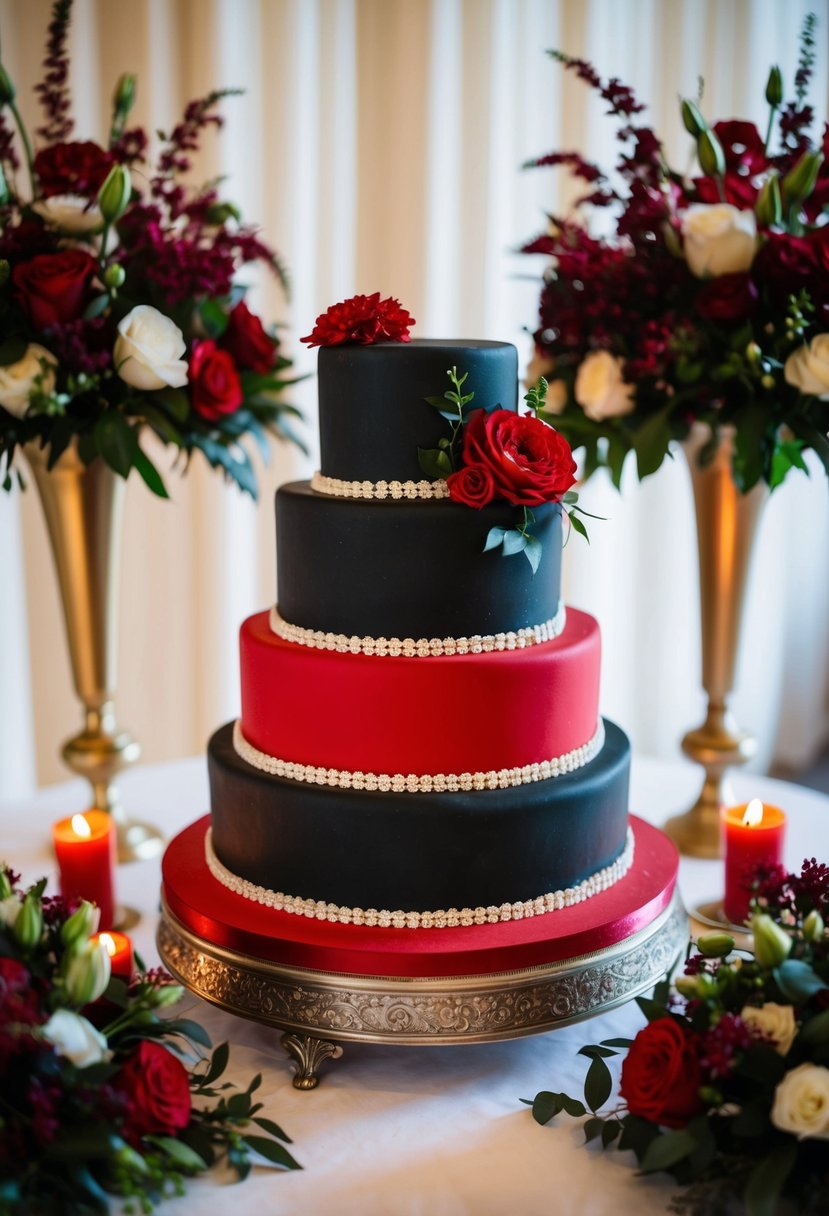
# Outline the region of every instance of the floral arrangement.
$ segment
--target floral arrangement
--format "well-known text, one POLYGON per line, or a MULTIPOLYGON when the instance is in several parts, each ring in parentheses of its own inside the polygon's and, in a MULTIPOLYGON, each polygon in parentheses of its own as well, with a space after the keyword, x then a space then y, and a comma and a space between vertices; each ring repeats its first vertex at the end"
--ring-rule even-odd
POLYGON ((126 125, 135 99, 135 77, 122 75, 115 90, 107 144, 72 139, 66 46, 72 0, 54 0, 42 81, 35 87, 45 116, 34 147, 18 111, 11 77, 0 64, 0 480, 10 488, 16 451, 32 442, 48 448, 51 468, 71 443, 85 465, 99 458, 125 478, 134 467, 152 491, 166 497, 162 477, 138 440, 145 430, 178 449, 187 462, 195 450, 252 496, 257 482, 243 439, 252 438, 267 459, 267 432, 299 443, 291 426, 299 411, 279 399, 290 363, 259 317, 249 309, 234 277, 239 267, 262 261, 286 284, 285 273, 276 254, 242 220, 235 205, 220 198, 215 182, 193 190, 182 182, 204 129, 222 125, 216 106, 229 93, 217 91, 189 104, 182 120, 163 140, 154 165, 147 163, 148 138, 143 129, 126 125), (147 184, 143 193, 134 183, 138 176, 147 184))
POLYGON ((586 1139, 633 1151, 643 1174, 666 1171, 688 1189, 675 1200, 674 1210, 708 1216, 733 1210, 729 1203, 742 1201, 748 1216, 772 1216, 787 1199, 800 1214, 825 1212, 829 1169, 829 951, 829 866, 806 860, 799 875, 786 873, 781 866, 758 867, 753 877, 752 952, 737 950, 727 932, 701 936, 673 987, 659 984, 652 998, 637 1001, 649 1021, 633 1040, 614 1039, 580 1049, 590 1061, 581 1102, 562 1093, 540 1092, 532 1104, 535 1120, 544 1124, 561 1111, 578 1118, 590 1113, 584 1125, 586 1139), (626 1048, 620 1082, 621 1105, 601 1114, 614 1086, 606 1060, 626 1048))
POLYGON ((189 1019, 166 1016, 184 993, 162 969, 147 971, 140 965, 130 981, 111 977, 105 935, 94 936, 98 911, 89 903, 44 896, 45 879, 22 891, 17 874, 0 865, 0 1212, 11 1215, 33 1211, 75 1216, 109 1212, 108 1193, 127 1198, 126 1210, 147 1212, 165 1197, 184 1192, 185 1179, 204 1171, 223 1156, 241 1180, 251 1171, 251 1151, 284 1168, 300 1168, 283 1144, 289 1139, 275 1123, 262 1115, 253 1095, 262 1078, 256 1076, 244 1092, 220 1081, 228 1061, 227 1043, 214 1049, 201 1025, 189 1019))
POLYGON ((814 16, 805 20, 793 98, 786 102, 780 69, 771 69, 765 92, 769 113, 764 135, 752 122, 736 119, 711 123, 702 115, 702 97, 682 101, 683 122, 694 142, 693 168, 685 175, 670 167, 656 132, 636 119, 644 107, 618 78, 604 82, 589 63, 554 51, 552 56, 598 92, 618 122, 622 149, 613 180, 577 152, 556 152, 536 158, 525 167, 564 166, 588 185, 577 207, 608 210, 616 230, 609 236, 591 236, 580 209, 575 217, 549 216, 549 230, 525 245, 522 251, 551 257, 544 277, 530 380, 549 380, 545 412, 575 447, 584 449, 586 475, 604 464, 619 485, 626 453, 634 450, 640 478, 657 470, 674 440, 685 440, 695 422, 709 428, 701 461, 712 458, 723 427, 734 436, 732 465, 735 482, 745 492, 761 480, 774 488, 792 467, 805 468, 803 450, 813 448, 829 471, 829 229, 824 222, 829 198, 829 126, 818 144, 808 134, 814 115, 806 97, 814 62, 814 16))
MULTIPOLYGON (((574 528, 586 537, 585 525, 577 516, 577 494, 573 489, 576 467, 567 440, 538 416, 545 403, 546 384, 532 388, 525 398, 530 411, 523 416, 495 405, 473 408, 474 392, 463 392, 469 373, 460 375, 455 367, 447 370, 451 386, 443 395, 425 398, 450 424, 451 434, 441 439, 438 448, 418 448, 419 465, 425 476, 437 482, 446 482, 447 494, 453 501, 478 509, 498 499, 523 507, 523 517, 515 528, 492 527, 488 533, 483 551, 500 548, 505 556, 523 552, 535 574, 541 559, 541 544, 531 532, 533 517, 530 507, 560 501, 574 528)), ((365 345, 381 341, 409 342, 414 318, 392 297, 381 300, 379 292, 369 295, 359 295, 333 305, 317 318, 313 332, 300 340, 312 346, 329 346, 351 342, 365 345)))

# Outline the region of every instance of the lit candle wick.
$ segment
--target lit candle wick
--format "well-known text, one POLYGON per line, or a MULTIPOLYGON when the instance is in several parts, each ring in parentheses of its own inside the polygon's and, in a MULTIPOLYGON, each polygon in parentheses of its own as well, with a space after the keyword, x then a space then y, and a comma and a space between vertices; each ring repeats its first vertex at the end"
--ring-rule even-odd
POLYGON ((77 836, 84 838, 88 838, 92 835, 92 830, 86 818, 81 814, 75 814, 72 818, 71 823, 72 829, 77 836))
POLYGON ((105 932, 99 933, 99 940, 104 946, 108 955, 112 958, 116 952, 116 945, 111 935, 105 932))
POLYGON ((750 827, 758 826, 763 821, 763 805, 760 799, 754 798, 748 804, 744 813, 742 820, 743 825, 750 827))

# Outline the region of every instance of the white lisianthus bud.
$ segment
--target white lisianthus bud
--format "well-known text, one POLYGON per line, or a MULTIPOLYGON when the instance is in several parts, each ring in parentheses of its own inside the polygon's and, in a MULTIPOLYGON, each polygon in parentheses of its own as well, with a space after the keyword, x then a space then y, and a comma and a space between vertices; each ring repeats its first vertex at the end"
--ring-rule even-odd
POLYGON ((67 999, 71 1004, 83 1006, 97 1000, 107 988, 111 973, 111 962, 104 944, 99 940, 95 942, 88 942, 75 951, 64 956, 63 973, 64 988, 67 999))
POLYGON ((79 1069, 110 1059, 112 1054, 108 1049, 106 1038, 85 1018, 78 1014, 69 1010, 62 1009, 54 1012, 42 1028, 42 1034, 55 1048, 58 1054, 68 1059, 79 1069))
POLYGON ((53 196, 33 202, 31 206, 33 211, 41 217, 47 225, 76 236, 95 232, 101 229, 103 222, 103 216, 97 204, 81 196, 67 194, 53 196))
POLYGON ((786 1056, 795 1037, 797 1030, 793 1006, 782 1006, 773 1002, 768 1002, 761 1007, 747 1006, 741 1010, 740 1017, 755 1037, 770 1039, 773 1043, 775 1050, 781 1055, 786 1056))
POLYGON ((829 398, 829 333, 821 333, 812 338, 810 343, 799 348, 788 357, 784 369, 785 380, 805 394, 813 394, 824 399, 829 398))
POLYGON ((634 408, 634 387, 623 380, 621 359, 604 350, 596 350, 587 355, 578 368, 574 388, 574 394, 577 402, 583 408, 585 415, 595 421, 629 414, 634 408))
POLYGON ((786 1073, 776 1089, 770 1117, 772 1124, 780 1130, 794 1135, 799 1139, 814 1139, 829 1140, 829 1069, 810 1063, 805 1063, 786 1073))
POLYGON ((804 920, 803 927, 803 934, 807 941, 814 942, 819 941, 824 936, 825 930, 825 926, 824 921, 817 909, 812 909, 804 920))
POLYGON ((755 912, 751 917, 750 926, 753 937, 755 958, 761 967, 770 969, 776 967, 787 958, 792 949, 793 941, 790 935, 767 914, 755 912))
POLYGON ((15 893, 0 901, 0 923, 9 929, 13 927, 22 906, 22 901, 15 893))
POLYGON ((753 211, 742 211, 729 204, 700 204, 692 204, 685 212, 682 221, 685 257, 691 273, 700 278, 713 277, 746 271, 752 266, 757 246, 756 219, 753 211))
POLYGON ((60 934, 63 944, 69 948, 73 948, 85 944, 91 935, 97 931, 100 915, 100 909, 88 901, 82 901, 78 908, 61 926, 60 934))
POLYGON ((171 319, 149 305, 137 305, 118 324, 118 333, 113 352, 117 373, 125 382, 138 389, 152 391, 168 386, 181 387, 188 382, 188 365, 182 358, 186 348, 182 332, 171 319))
POLYGON ((28 408, 30 395, 35 386, 36 379, 41 376, 40 387, 44 392, 49 393, 54 389, 56 360, 53 354, 37 343, 30 343, 21 359, 15 363, 0 367, 0 405, 10 413, 21 418, 28 408))

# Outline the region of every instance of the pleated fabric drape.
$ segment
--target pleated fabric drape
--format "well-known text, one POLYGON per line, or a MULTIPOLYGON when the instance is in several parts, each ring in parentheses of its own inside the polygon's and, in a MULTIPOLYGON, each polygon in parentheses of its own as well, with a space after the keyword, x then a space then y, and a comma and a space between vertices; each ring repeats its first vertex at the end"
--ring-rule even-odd
MULTIPOLYGON (((283 447, 260 473, 260 502, 253 504, 194 461, 186 476, 167 475, 173 502, 155 501, 141 484, 129 485, 123 551, 118 716, 141 741, 147 761, 200 753, 212 728, 235 713, 238 701, 236 634, 241 618, 275 600, 274 488, 314 468, 315 358, 298 342, 327 304, 359 291, 397 295, 418 320, 418 335, 508 338, 529 358, 543 260, 518 256, 514 250, 573 196, 565 179, 551 171, 521 172, 522 161, 554 148, 575 147, 605 165, 614 160, 614 129, 597 98, 544 54, 553 46, 592 60, 602 75, 625 78, 642 97, 675 165, 685 165, 689 149, 676 104, 705 78, 705 109, 710 116, 764 118, 763 90, 769 63, 778 62, 791 82, 807 0, 76 0, 72 39, 77 137, 103 138, 112 85, 123 70, 140 77, 136 117, 150 131, 172 127, 187 100, 217 87, 243 87, 246 93, 225 102, 226 125, 218 138, 208 135, 194 170, 199 177, 225 176, 225 190, 282 253, 292 272, 290 301, 266 274, 251 282, 255 307, 277 322, 303 380, 292 397, 308 412, 310 459, 283 447)), ((679 735, 702 718, 692 501, 687 473, 679 458, 641 486, 628 468, 621 496, 598 477, 584 489, 584 505, 607 519, 592 526, 590 547, 574 537, 564 553, 567 599, 599 617, 604 637, 602 708, 627 728, 640 752, 676 756, 679 735)), ((735 713, 761 740, 757 765, 804 763, 825 737, 829 720, 829 497, 824 474, 816 468, 774 492, 765 512, 753 575, 735 713)), ((46 536, 35 494, 0 496, 0 798, 62 778, 57 746, 79 723, 46 536)), ((39 78, 49 6, 46 0, 0 0, 1 59, 17 83, 23 114, 37 120, 30 86, 39 78)), ((828 20, 822 12, 812 99, 819 115, 827 114, 828 20)))

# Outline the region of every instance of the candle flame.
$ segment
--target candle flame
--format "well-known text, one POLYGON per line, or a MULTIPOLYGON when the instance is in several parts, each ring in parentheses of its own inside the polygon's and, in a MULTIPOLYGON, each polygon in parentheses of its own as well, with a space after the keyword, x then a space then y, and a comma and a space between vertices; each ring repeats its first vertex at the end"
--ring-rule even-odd
POLYGON ((72 818, 71 823, 72 829, 77 836, 84 838, 89 838, 92 834, 92 830, 86 818, 81 814, 75 814, 72 818))
POLYGON ((99 940, 106 950, 107 954, 111 957, 115 955, 117 947, 114 940, 110 934, 105 932, 99 933, 99 940))
POLYGON ((748 804, 744 813, 742 820, 743 825, 751 827, 757 826, 762 822, 763 816, 763 805, 760 799, 754 798, 748 804))

